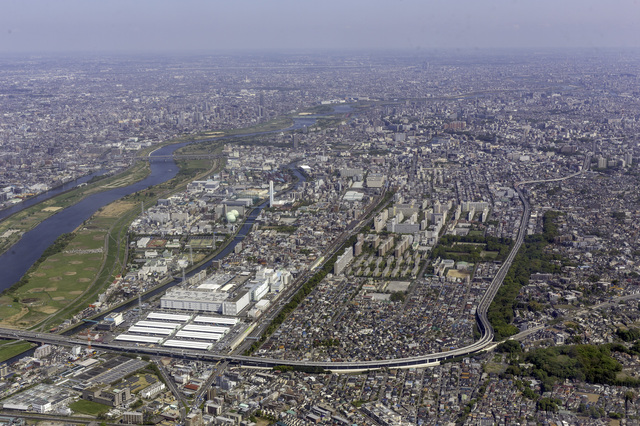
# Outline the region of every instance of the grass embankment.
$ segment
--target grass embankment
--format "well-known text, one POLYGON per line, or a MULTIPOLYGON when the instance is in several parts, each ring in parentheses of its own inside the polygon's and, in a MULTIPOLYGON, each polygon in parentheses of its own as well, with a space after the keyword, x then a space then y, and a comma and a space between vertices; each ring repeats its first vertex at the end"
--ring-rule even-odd
MULTIPOLYGON (((203 141, 208 139, 215 138, 212 142, 220 142, 216 139, 229 136, 238 136, 253 133, 276 131, 283 130, 293 125, 293 117, 298 117, 295 115, 286 115, 272 120, 249 127, 236 129, 220 129, 210 130, 194 134, 184 135, 172 140, 171 143, 190 142, 194 142, 203 141)), ((183 151, 179 154, 185 154, 190 152, 183 151)))
MULTIPOLYGON (((294 118, 304 118, 309 115, 319 115, 323 114, 327 117, 319 118, 313 127, 323 129, 334 126, 342 120, 341 113, 333 113, 333 106, 322 105, 310 108, 298 113, 293 113, 278 117, 272 120, 249 127, 236 129, 223 129, 207 131, 191 135, 187 135, 180 137, 172 142, 196 141, 213 138, 218 138, 228 136, 240 136, 254 133, 280 131, 292 126, 294 123, 294 118)), ((193 154, 189 150, 197 147, 193 145, 183 148, 182 154, 193 154)), ((198 144, 197 148, 205 145, 198 144)))
POLYGON ((0 362, 3 362, 30 349, 35 345, 29 342, 12 340, 4 340, 0 342, 0 362))
MULTIPOLYGON (((196 141, 202 141, 198 143, 186 146, 180 149, 177 154, 187 155, 210 154, 210 147, 218 144, 221 142, 220 138, 234 136, 234 138, 225 140, 225 144, 231 142, 244 145, 262 145, 265 134, 257 135, 250 135, 255 133, 283 131, 294 124, 294 118, 304 118, 309 115, 316 115, 325 114, 326 116, 317 119, 315 124, 310 128, 320 129, 324 129, 335 126, 343 120, 341 113, 332 113, 334 107, 330 106, 317 106, 295 114, 290 114, 250 127, 239 129, 208 131, 192 135, 188 135, 181 137, 173 142, 196 141)), ((292 146, 292 142, 285 142, 281 143, 269 143, 273 146, 283 147, 292 146)), ((288 131, 291 132, 301 131, 301 129, 288 131)))
POLYGON ((45 219, 74 204, 89 195, 100 192, 120 186, 125 186, 140 180, 147 176, 149 172, 148 164, 140 162, 123 173, 99 180, 86 186, 76 188, 30 207, 12 215, 0 222, 0 236, 7 235, 0 238, 0 254, 5 251, 19 240, 22 234, 32 229, 45 219))
MULTIPOLYGON (((77 187, 14 214, 0 222, 0 236, 6 235, 0 238, 0 254, 5 251, 19 240, 22 234, 32 229, 45 219, 78 202, 89 195, 111 189, 130 185, 147 177, 150 172, 149 164, 145 162, 139 162, 126 170, 113 176, 98 179, 93 182, 89 182, 86 186, 77 187)), ((162 146, 177 143, 174 141, 167 142, 140 150, 138 156, 143 157, 162 146)))
POLYGON ((99 211, 77 231, 57 240, 52 247, 60 246, 58 250, 48 250, 21 280, 19 284, 4 292, 0 298, 0 314, 2 326, 25 328, 30 328, 39 323, 44 327, 58 317, 70 312, 76 312, 95 300, 97 293, 103 288, 94 285, 111 270, 109 266, 114 264, 121 245, 115 244, 121 234, 117 228, 120 214, 134 207, 134 203, 115 202, 99 211), (107 235, 114 236, 105 241, 107 235))
POLYGON ((341 117, 333 117, 331 118, 322 118, 318 119, 315 125, 311 126, 311 129, 317 129, 321 130, 326 129, 337 126, 339 124, 345 120, 341 117))
POLYGON ((211 171, 211 161, 208 161, 209 167, 203 168, 202 160, 180 162, 181 170, 175 178, 167 182, 125 197, 101 209, 73 233, 66 245, 59 251, 43 259, 25 275, 20 286, 13 287, 0 296, 0 325, 10 327, 48 329, 59 324, 83 309, 96 300, 98 295, 106 289, 117 275, 121 273, 126 265, 128 226, 140 214, 140 204, 152 205, 160 198, 185 188, 188 182, 211 171))

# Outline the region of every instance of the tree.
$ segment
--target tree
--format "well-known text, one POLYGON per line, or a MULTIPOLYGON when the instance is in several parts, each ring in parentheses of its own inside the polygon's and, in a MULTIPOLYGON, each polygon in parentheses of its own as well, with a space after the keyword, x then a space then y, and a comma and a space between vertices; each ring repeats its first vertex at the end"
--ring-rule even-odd
POLYGON ((625 399, 625 413, 628 413, 629 407, 629 403, 634 401, 633 400, 635 399, 635 395, 634 392, 630 391, 626 391, 624 395, 625 399))
POLYGON ((520 353, 522 352, 522 349, 520 343, 514 340, 508 340, 504 342, 497 346, 496 350, 501 353, 507 353, 511 354, 520 353))
POLYGON ((561 401, 557 399, 551 398, 541 398, 537 403, 537 409, 540 411, 546 411, 557 412, 558 410, 558 405, 561 404, 561 401))
POLYGON ((390 297, 390 300, 393 302, 402 302, 405 300, 405 296, 403 292, 397 291, 398 292, 393 292, 390 297))

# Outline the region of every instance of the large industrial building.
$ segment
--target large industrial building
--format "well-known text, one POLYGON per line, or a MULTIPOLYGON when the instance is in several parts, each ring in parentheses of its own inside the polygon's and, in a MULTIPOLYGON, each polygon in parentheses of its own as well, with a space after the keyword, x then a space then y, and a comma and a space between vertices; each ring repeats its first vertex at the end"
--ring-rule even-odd
POLYGON ((261 299, 268 293, 270 288, 268 279, 263 281, 259 281, 255 283, 251 286, 251 300, 255 302, 259 301, 261 299))
POLYGON ((114 340, 143 345, 155 344, 170 347, 209 350, 234 328, 238 325, 238 319, 233 317, 238 316, 254 302, 257 307, 252 311, 248 312, 249 316, 255 318, 269 306, 270 300, 262 299, 270 292, 278 293, 291 283, 291 272, 261 267, 256 273, 254 279, 250 279, 251 272, 244 272, 238 275, 218 274, 208 277, 199 277, 195 282, 190 282, 191 288, 174 288, 169 290, 162 296, 160 305, 164 312, 150 312, 145 319, 137 321, 124 333, 118 335, 114 340), (205 314, 220 314, 226 317, 209 315, 205 314))
POLYGON ((251 292, 248 290, 241 290, 236 295, 229 298, 223 303, 222 310, 222 315, 234 316, 239 314, 243 309, 249 305, 251 297, 251 292))
POLYGON ((224 292, 193 290, 171 289, 161 299, 161 308, 166 309, 184 310, 204 312, 219 313, 226 315, 236 315, 244 309, 250 302, 251 295, 248 290, 243 290, 239 292, 234 296, 230 297, 229 293, 224 292))
POLYGON ((229 318, 201 316, 184 315, 159 312, 152 312, 143 320, 138 321, 128 329, 127 333, 120 334, 114 340, 142 344, 157 344, 168 347, 184 348, 208 350, 217 342, 223 338, 238 321, 234 318, 229 318))

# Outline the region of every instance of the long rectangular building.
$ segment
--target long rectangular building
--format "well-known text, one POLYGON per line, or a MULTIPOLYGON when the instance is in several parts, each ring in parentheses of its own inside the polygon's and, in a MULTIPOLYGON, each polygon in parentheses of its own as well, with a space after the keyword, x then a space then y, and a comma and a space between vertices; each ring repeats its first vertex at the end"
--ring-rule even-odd
POLYGON ((223 315, 234 316, 240 313, 245 307, 249 305, 250 301, 251 293, 249 290, 241 290, 223 303, 222 312, 223 315))
POLYGON ((190 331, 178 331, 175 337, 179 337, 184 338, 200 340, 214 341, 218 341, 222 338, 222 334, 213 333, 209 333, 190 331))
POLYGON ((235 318, 225 317, 221 317, 203 316, 199 315, 194 318, 193 323, 199 323, 210 324, 220 326, 227 326, 231 327, 236 325, 239 319, 235 318))
POLYGON ((345 268, 353 259, 353 247, 348 247, 343 253, 342 255, 338 256, 334 264, 334 274, 337 275, 341 273, 345 268))
POLYGON ((181 330, 186 331, 196 331, 208 333, 222 334, 222 335, 226 334, 229 330, 229 328, 225 327, 212 326, 206 325, 197 325, 191 324, 193 325, 188 325, 184 326, 181 330))
POLYGON ((159 343, 164 338, 160 337, 146 336, 137 335, 121 334, 114 339, 120 341, 126 341, 138 343, 159 343))
POLYGON ((199 342, 179 340, 168 340, 163 343, 163 346, 181 348, 194 349, 209 350, 213 344, 209 342, 199 342))
POLYGON ((190 320, 192 315, 185 315, 165 313, 156 312, 148 313, 147 319, 152 320, 162 320, 167 321, 186 322, 190 320))
POLYGON ((174 323, 161 322, 153 321, 146 321, 142 320, 144 321, 139 321, 134 325, 137 326, 144 327, 157 328, 172 329, 172 330, 180 326, 180 324, 174 323))
POLYGON ((141 327, 133 326, 129 328, 128 332, 131 333, 149 334, 156 335, 161 335, 168 336, 172 334, 174 330, 159 328, 141 327))

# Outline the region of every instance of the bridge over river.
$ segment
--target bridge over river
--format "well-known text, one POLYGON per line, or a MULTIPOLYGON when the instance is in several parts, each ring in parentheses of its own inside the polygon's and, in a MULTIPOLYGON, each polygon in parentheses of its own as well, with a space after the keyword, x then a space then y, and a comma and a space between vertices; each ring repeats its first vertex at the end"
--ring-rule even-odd
POLYGON ((167 161, 190 160, 202 160, 200 159, 212 160, 225 157, 224 154, 177 154, 173 155, 160 155, 137 157, 133 157, 132 160, 137 161, 156 162, 167 161))

